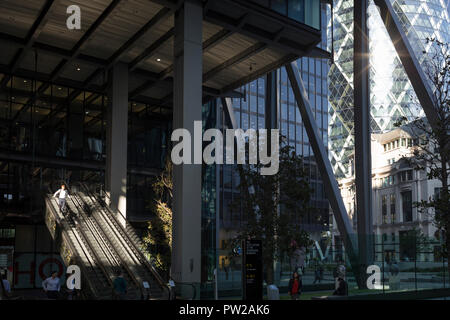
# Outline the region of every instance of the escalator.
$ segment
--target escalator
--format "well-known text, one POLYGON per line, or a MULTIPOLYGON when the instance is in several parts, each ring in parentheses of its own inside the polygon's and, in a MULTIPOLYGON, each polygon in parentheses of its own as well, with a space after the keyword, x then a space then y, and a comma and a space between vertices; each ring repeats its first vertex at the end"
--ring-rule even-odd
POLYGON ((112 212, 98 196, 90 192, 87 186, 79 183, 70 190, 70 196, 66 202, 67 211, 64 215, 60 212, 57 202, 49 192, 46 197, 46 224, 60 251, 62 259, 66 265, 75 264, 80 267, 82 279, 82 292, 86 299, 110 299, 114 298, 112 286, 114 279, 120 270, 127 283, 127 290, 126 299, 132 300, 149 299, 169 299, 169 291, 163 279, 141 250, 141 243, 134 230, 129 224, 125 225, 125 219, 121 219, 120 214, 112 212))

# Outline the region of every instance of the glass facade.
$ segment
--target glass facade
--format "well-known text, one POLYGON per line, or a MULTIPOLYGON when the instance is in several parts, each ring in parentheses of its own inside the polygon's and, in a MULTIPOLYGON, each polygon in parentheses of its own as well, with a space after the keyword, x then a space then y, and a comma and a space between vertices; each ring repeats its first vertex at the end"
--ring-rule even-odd
MULTIPOLYGON (((329 157, 335 173, 338 178, 352 175, 350 159, 354 149, 353 126, 353 0, 346 1, 334 1, 333 26, 334 64, 330 67, 329 78, 330 102, 329 117, 329 157)), ((370 91, 371 115, 370 124, 373 133, 380 133, 392 129, 395 122, 402 116, 412 120, 423 113, 422 108, 415 103, 416 99, 413 89, 381 19, 377 7, 370 0, 368 11, 369 44, 370 56, 370 91)), ((426 37, 434 37, 440 41, 449 41, 449 17, 447 5, 444 0, 417 1, 407 1, 391 0, 393 7, 399 18, 420 63, 424 61, 429 46, 425 42, 426 37)))
MULTIPOLYGON (((202 239, 201 260, 202 269, 201 274, 201 286, 200 299, 208 299, 214 297, 214 270, 216 267, 216 228, 217 206, 217 168, 221 165, 211 164, 212 165, 202 164, 202 187, 201 191, 202 203, 202 224, 201 228, 202 232, 201 239, 202 239)), ((217 102, 214 100, 202 106, 202 120, 203 124, 202 128, 203 132, 211 128, 216 128, 217 118, 217 102)), ((210 142, 204 142, 204 147, 210 142)))
MULTIPOLYGON (((106 115, 108 107, 107 97, 101 93, 82 90, 32 79, 0 74, 0 80, 5 77, 10 80, 0 90, 0 151, 2 155, 0 162, 0 188, 1 200, 0 211, 5 212, 34 212, 42 207, 42 198, 40 192, 45 192, 51 184, 65 182, 69 184, 79 181, 84 181, 95 187, 99 191, 104 188, 104 166, 106 154, 106 115), (36 91, 42 92, 34 99, 36 91)), ((131 220, 144 220, 149 218, 150 212, 146 201, 152 194, 153 175, 145 171, 162 167, 165 161, 167 140, 171 110, 152 107, 138 102, 129 101, 128 150, 128 163, 129 167, 127 188, 128 200, 128 212, 131 220)))
MULTIPOLYGON (((309 173, 309 180, 313 190, 311 197, 311 206, 314 210, 297 221, 305 231, 309 232, 317 241, 321 243, 321 233, 328 231, 329 205, 324 193, 323 183, 315 162, 314 156, 284 67, 271 73, 276 80, 276 86, 269 85, 268 77, 263 77, 249 83, 238 90, 243 94, 244 98, 233 98, 232 103, 237 126, 245 130, 266 128, 266 98, 268 94, 267 90, 271 90, 271 95, 276 97, 276 125, 280 129, 280 133, 294 149, 297 154, 303 156, 305 167, 309 173)), ((217 224, 218 231, 217 238, 218 279, 219 297, 224 298, 231 296, 238 296, 242 294, 241 273, 241 256, 232 251, 237 249, 230 247, 230 241, 245 220, 245 213, 230 206, 238 195, 239 176, 233 165, 222 165, 219 169, 219 220, 217 224)), ((329 69, 328 60, 304 57, 297 61, 297 66, 305 85, 314 115, 325 145, 327 144, 328 108, 328 95, 327 76, 329 69)), ((288 278, 292 273, 290 261, 281 261, 277 266, 278 284, 283 287, 287 285, 288 278)), ((323 5, 322 10, 322 43, 318 46, 326 50, 327 39, 326 32, 327 6, 323 5)), ((222 104, 219 102, 219 128, 225 129, 226 125, 222 104)), ((316 250, 309 253, 310 257, 308 268, 308 272, 313 273, 313 256, 320 255, 316 250)))
POLYGON ((310 26, 316 29, 320 29, 320 21, 321 17, 320 10, 320 0, 249 0, 251 1, 265 7, 269 8, 278 13, 287 16, 292 19, 310 26))
MULTIPOLYGON (((418 230, 423 225, 432 224, 430 219, 422 217, 420 221, 413 210, 413 192, 405 187, 399 193, 380 195, 373 204, 374 209, 380 212, 374 224, 374 263, 380 267, 384 284, 371 292, 376 294, 412 290, 446 288, 448 281, 447 266, 444 259, 439 260, 442 240, 432 234, 421 236, 418 230), (400 224, 402 231, 395 229, 400 224)), ((329 158, 337 179, 344 183, 353 177, 354 140, 353 97, 353 0, 343 1, 335 0, 332 19, 329 23, 329 36, 332 40, 334 53, 334 63, 329 70, 329 119, 328 136, 329 158)), ((392 130, 395 122, 402 117, 411 120, 423 115, 423 111, 387 32, 378 10, 373 1, 369 0, 367 19, 369 38, 370 125, 371 133, 383 133, 392 130)), ((390 0, 419 62, 423 66, 426 61, 430 46, 425 40, 429 37, 445 42, 450 40, 448 1, 442 0, 390 0)), ((413 177, 413 170, 403 170, 397 174, 383 177, 380 182, 381 188, 389 188, 397 183, 411 181, 413 177)), ((402 138, 382 145, 386 152, 402 147, 412 147, 416 142, 408 138, 402 138)), ((350 294, 358 292, 351 270, 348 270, 350 294)), ((394 165, 395 157, 386 160, 385 165, 394 165)), ((335 251, 341 244, 335 241, 335 251)), ((343 187, 341 193, 346 193, 343 187)))

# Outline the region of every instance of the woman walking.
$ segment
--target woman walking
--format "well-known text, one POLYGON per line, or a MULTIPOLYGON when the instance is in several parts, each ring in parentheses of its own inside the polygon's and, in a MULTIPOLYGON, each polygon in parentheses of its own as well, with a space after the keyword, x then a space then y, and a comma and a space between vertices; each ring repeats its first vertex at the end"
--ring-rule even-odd
POLYGON ((301 293, 302 283, 301 277, 299 275, 297 271, 296 270, 293 274, 292 278, 290 279, 288 288, 288 292, 291 297, 292 300, 299 300, 299 297, 301 293))

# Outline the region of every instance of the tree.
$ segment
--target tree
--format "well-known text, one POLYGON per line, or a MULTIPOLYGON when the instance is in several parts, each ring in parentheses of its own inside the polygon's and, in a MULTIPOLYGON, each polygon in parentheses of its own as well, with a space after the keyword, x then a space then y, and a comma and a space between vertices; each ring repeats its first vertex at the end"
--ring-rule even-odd
MULTIPOLYGON (((450 164, 450 97, 449 93, 450 81, 450 45, 433 38, 427 38, 426 43, 429 48, 428 52, 423 52, 425 59, 423 65, 423 70, 433 93, 432 98, 438 120, 436 126, 430 126, 426 118, 416 118, 406 126, 411 129, 411 133, 415 141, 413 151, 413 155, 404 159, 417 169, 426 172, 428 179, 438 179, 441 183, 442 187, 436 195, 427 199, 414 204, 422 212, 426 214, 433 214, 435 224, 444 238, 444 254, 450 262, 450 201, 449 186, 450 164)), ((406 120, 406 118, 402 118, 394 125, 401 126, 406 120)))
POLYGON ((173 195, 172 164, 168 156, 164 169, 153 184, 153 189, 156 197, 149 205, 154 214, 154 216, 148 224, 147 232, 143 239, 144 245, 146 246, 145 250, 152 259, 161 267, 162 271, 166 273, 170 270, 172 241, 172 201, 173 195))
POLYGON ((263 261, 267 274, 267 284, 273 284, 273 265, 274 261, 292 253, 294 249, 290 244, 295 243, 295 247, 309 247, 311 242, 307 233, 303 231, 299 222, 300 217, 308 211, 311 191, 302 157, 295 154, 291 146, 285 145, 280 148, 279 157, 279 170, 277 174, 271 175, 260 175, 261 164, 249 165, 237 165, 240 181, 239 186, 240 194, 232 204, 233 210, 243 211, 243 224, 234 240, 235 244, 249 238, 262 240, 263 261))
POLYGON ((400 252, 400 259, 407 257, 412 260, 417 260, 420 255, 421 254, 429 252, 430 248, 428 239, 423 232, 419 229, 414 228, 399 235, 400 252))

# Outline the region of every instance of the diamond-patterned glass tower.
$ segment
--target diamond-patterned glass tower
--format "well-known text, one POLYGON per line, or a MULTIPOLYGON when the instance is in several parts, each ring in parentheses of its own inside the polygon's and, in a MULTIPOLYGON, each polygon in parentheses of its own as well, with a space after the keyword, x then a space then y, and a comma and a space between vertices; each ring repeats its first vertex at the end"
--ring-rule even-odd
MULTIPOLYGON (((351 176, 350 158, 354 151, 353 125, 353 0, 334 0, 333 29, 334 63, 329 70, 329 138, 328 143, 330 160, 337 178, 351 176)), ((393 128, 393 124, 402 116, 412 119, 423 113, 421 107, 417 105, 415 95, 409 80, 381 19, 378 9, 374 3, 370 0, 368 11, 369 45, 370 55, 370 76, 371 129, 373 133, 379 133, 387 131, 393 128)), ((429 48, 425 42, 426 37, 432 37, 445 42, 449 42, 449 7, 448 0, 390 0, 397 15, 420 63, 428 57, 424 54, 429 48)))

